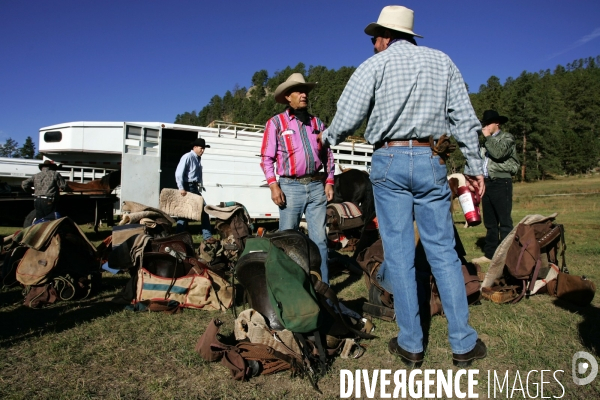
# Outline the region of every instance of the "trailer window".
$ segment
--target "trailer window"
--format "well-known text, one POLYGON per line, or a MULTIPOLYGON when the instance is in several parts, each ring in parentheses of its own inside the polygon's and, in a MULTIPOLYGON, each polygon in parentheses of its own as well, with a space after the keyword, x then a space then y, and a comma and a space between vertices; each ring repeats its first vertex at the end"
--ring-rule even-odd
POLYGON ((50 132, 45 132, 44 137, 44 141, 48 143, 55 142, 60 142, 62 139, 62 132, 58 131, 48 131, 50 132))

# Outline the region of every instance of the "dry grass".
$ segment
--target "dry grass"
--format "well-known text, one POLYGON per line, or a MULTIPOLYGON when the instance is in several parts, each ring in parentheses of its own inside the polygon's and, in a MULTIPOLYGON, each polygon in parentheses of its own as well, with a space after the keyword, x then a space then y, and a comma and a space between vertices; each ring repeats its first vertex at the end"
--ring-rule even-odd
MULTIPOLYGON (((340 393, 339 370, 344 369, 401 369, 403 365, 386 351, 389 338, 397 334, 397 324, 378 321, 375 333, 380 337, 367 343, 367 353, 359 360, 335 360, 331 372, 318 383, 324 394, 319 396, 304 379, 291 379, 287 373, 256 378, 244 383, 231 381, 228 370, 218 363, 206 363, 193 352, 194 345, 211 318, 218 317, 225 322, 223 331, 226 335, 234 324, 232 313, 187 310, 180 315, 170 315, 128 312, 108 301, 125 283, 127 277, 104 275, 104 289, 94 298, 79 302, 60 303, 48 309, 32 310, 20 306, 20 289, 13 289, 0 293, 0 316, 2 323, 0 334, 0 397, 6 399, 37 398, 67 399, 92 398, 125 399, 223 399, 338 398, 340 393)), ((511 386, 517 370, 524 381, 529 370, 564 370, 564 374, 557 374, 566 392, 564 398, 600 398, 600 377, 587 386, 575 386, 571 378, 571 358, 576 351, 587 351, 598 356, 600 351, 600 299, 595 298, 591 307, 577 308, 540 294, 515 305, 502 306, 486 302, 471 308, 471 323, 488 345, 489 357, 474 364, 479 370, 479 398, 487 398, 487 370, 510 371, 511 386)), ((568 244, 567 259, 572 273, 586 276, 600 284, 598 234, 600 226, 599 194, 546 197, 535 197, 541 194, 600 192, 600 177, 516 185, 513 218, 516 224, 524 215, 559 213, 558 222, 565 224, 568 244)), ((453 369, 445 319, 436 316, 432 321, 424 369, 453 369)), ((359 310, 367 295, 362 277, 339 275, 333 281, 334 288, 354 308, 359 310)), ((460 214, 455 215, 460 234, 470 258, 482 255, 480 246, 485 233, 484 227, 462 229, 460 214)), ((546 384, 543 396, 561 396, 561 388, 556 384, 546 384)), ((111 232, 105 228, 97 235, 87 229, 91 239, 97 243, 111 232)), ((522 398, 521 392, 515 392, 514 398, 522 398)))

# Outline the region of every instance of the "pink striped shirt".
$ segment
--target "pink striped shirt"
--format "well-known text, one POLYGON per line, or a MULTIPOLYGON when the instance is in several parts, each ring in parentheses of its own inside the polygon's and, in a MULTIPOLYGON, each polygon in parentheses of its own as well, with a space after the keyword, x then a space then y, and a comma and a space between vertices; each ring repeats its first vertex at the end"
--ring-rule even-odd
POLYGON ((318 134, 326 128, 323 122, 316 117, 311 116, 311 125, 305 125, 287 110, 271 118, 266 125, 261 150, 261 166, 269 185, 277 182, 275 174, 288 177, 301 177, 319 172, 325 164, 327 176, 326 184, 334 185, 334 157, 330 149, 323 150, 317 139, 318 134))

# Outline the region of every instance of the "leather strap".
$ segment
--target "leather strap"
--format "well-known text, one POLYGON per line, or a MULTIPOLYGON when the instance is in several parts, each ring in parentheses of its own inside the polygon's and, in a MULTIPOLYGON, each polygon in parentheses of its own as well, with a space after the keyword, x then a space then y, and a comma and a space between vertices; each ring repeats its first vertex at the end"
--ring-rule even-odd
POLYGON ((335 317, 337 316, 347 330, 351 332, 357 336, 366 339, 372 339, 377 337, 372 335, 368 332, 363 332, 356 329, 349 325, 346 320, 339 306, 339 301, 336 294, 329 286, 329 285, 321 281, 314 281, 313 284, 316 293, 322 296, 321 302, 322 306, 326 309, 335 317), (324 299, 329 299, 333 305, 333 310, 327 303, 324 299))
POLYGON ((388 321, 394 321, 396 318, 395 312, 392 308, 384 307, 369 303, 364 303, 362 308, 364 312, 368 314, 382 319, 388 321))
POLYGON ((392 147, 396 146, 405 147, 430 147, 429 140, 425 139, 413 139, 411 140, 393 140, 381 142, 375 144, 374 149, 376 150, 382 147, 392 147))

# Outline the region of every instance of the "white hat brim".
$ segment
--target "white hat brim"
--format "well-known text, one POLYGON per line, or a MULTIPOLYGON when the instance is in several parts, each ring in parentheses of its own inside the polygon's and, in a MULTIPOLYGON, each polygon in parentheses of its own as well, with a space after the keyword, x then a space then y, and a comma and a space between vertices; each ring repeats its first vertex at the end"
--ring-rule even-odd
POLYGON ((365 33, 370 36, 375 36, 378 30, 385 29, 402 32, 421 38, 424 37, 415 33, 410 29, 391 24, 386 24, 370 23, 364 30, 365 33))

